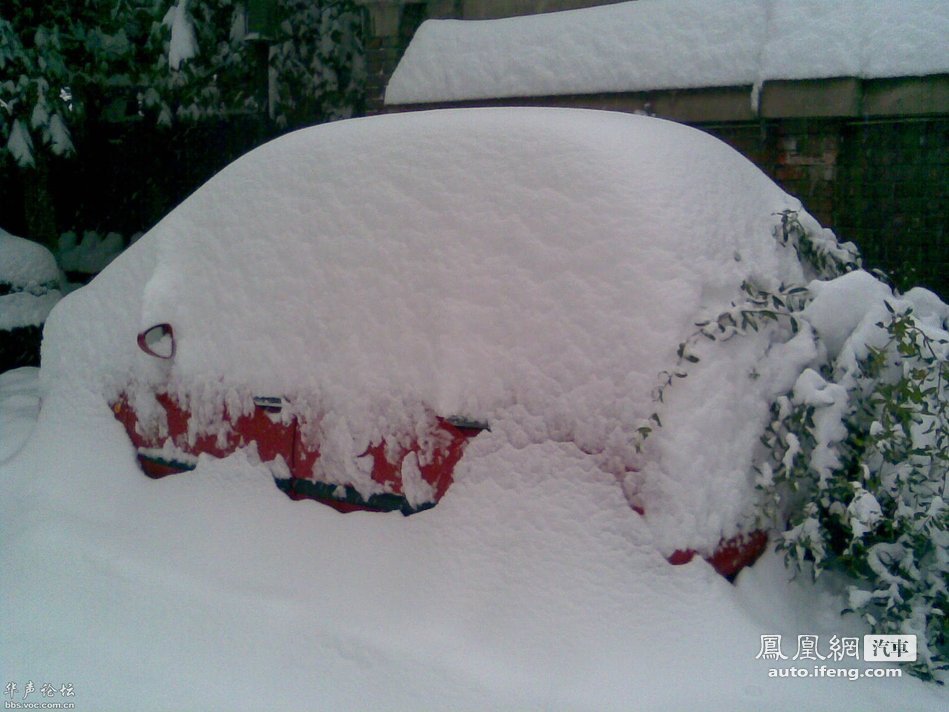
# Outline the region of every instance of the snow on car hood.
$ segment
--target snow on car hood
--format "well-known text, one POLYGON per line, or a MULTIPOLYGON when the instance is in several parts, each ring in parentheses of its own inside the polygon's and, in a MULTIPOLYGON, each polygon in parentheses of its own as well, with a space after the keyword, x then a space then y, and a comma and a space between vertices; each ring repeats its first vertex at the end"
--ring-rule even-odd
POLYGON ((593 111, 507 108, 424 112, 345 121, 290 133, 251 152, 214 177, 84 288, 59 305, 48 322, 43 376, 47 384, 83 384, 110 396, 167 381, 179 392, 210 400, 238 392, 308 399, 355 455, 398 423, 407 428, 420 403, 440 413, 489 420, 499 436, 516 446, 547 440, 572 440, 587 452, 603 454, 617 472, 640 465, 631 443, 638 421, 652 412, 651 394, 658 373, 674 364, 676 348, 698 319, 727 305, 750 275, 766 286, 803 279, 795 253, 771 237, 777 212, 801 207, 744 158, 721 142, 697 130, 654 118, 593 111), (174 326, 178 352, 170 364, 148 357, 136 347, 136 333, 161 321, 174 326))

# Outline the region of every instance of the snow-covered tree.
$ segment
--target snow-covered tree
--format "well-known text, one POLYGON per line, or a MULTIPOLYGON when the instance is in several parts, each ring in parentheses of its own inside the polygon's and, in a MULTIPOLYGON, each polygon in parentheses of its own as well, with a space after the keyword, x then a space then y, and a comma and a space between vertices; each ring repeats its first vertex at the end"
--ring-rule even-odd
POLYGON ((360 35, 361 19, 359 9, 352 0, 313 2, 309 0, 279 0, 280 12, 283 18, 277 38, 271 49, 272 101, 275 121, 279 127, 290 127, 312 121, 314 117, 332 120, 349 117, 360 110, 364 97, 365 70, 363 48, 360 35))
POLYGON ((5 0, 0 11, 0 163, 12 163, 24 171, 24 181, 37 185, 30 202, 35 215, 29 230, 36 239, 52 242, 51 201, 45 179, 49 159, 75 153, 74 139, 88 122, 107 122, 135 118, 167 127, 176 123, 226 119, 236 115, 271 117, 279 128, 349 116, 359 108, 363 70, 359 14, 352 0, 272 0, 280 21, 271 37, 248 36, 245 5, 234 0, 64 0, 54 3, 37 3, 32 0, 5 0))
POLYGON ((0 18, 0 160, 8 159, 26 171, 27 217, 33 237, 51 244, 55 237, 52 203, 47 183, 48 156, 70 155, 74 150, 71 131, 85 119, 87 89, 98 81, 96 75, 108 61, 110 52, 119 45, 129 45, 125 35, 111 32, 116 22, 96 4, 74 0, 55 3, 35 3, 28 0, 6 0, 0 18))
POLYGON ((152 81, 147 71, 140 71, 146 60, 145 40, 153 28, 155 13, 160 3, 155 0, 65 0, 54 3, 36 3, 31 0, 6 0, 0 19, 0 139, 10 158, 22 167, 33 167, 41 154, 68 155, 74 151, 71 135, 88 117, 101 114, 108 102, 140 83, 152 81))

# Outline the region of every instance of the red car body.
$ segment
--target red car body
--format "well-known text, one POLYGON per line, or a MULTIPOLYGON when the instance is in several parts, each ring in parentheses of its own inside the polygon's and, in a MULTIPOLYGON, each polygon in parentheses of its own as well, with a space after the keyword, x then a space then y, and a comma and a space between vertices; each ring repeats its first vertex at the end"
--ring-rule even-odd
MULTIPOLYGON (((454 469, 462 457, 467 443, 488 425, 433 414, 429 431, 407 443, 392 436, 370 446, 361 457, 371 457, 371 477, 377 491, 365 497, 352 482, 322 480, 313 473, 320 455, 320 447, 302 434, 314 429, 281 398, 255 396, 253 413, 231 414, 225 406, 219 423, 203 423, 170 393, 159 391, 154 395, 162 416, 142 421, 125 395, 111 404, 116 418, 123 424, 137 452, 137 458, 145 474, 156 479, 195 468, 199 454, 222 458, 241 448, 255 445, 261 462, 283 462, 287 476, 275 476, 276 485, 294 500, 310 499, 326 504, 341 512, 364 511, 401 511, 405 516, 433 507, 446 493, 453 481, 454 469), (414 454, 414 462, 405 467, 409 456, 414 454), (406 472, 412 475, 413 482, 406 481, 406 472)), ((731 578, 758 558, 767 545, 766 533, 759 531, 722 541, 706 560, 722 575, 731 578)), ((138 335, 139 348, 157 358, 172 359, 176 351, 172 326, 162 323, 138 335)), ((671 565, 690 563, 696 551, 682 548, 667 558, 671 565)))
POLYGON ((296 415, 285 411, 287 407, 280 398, 255 398, 254 412, 233 417, 225 410, 223 419, 224 429, 217 427, 214 433, 204 432, 191 413, 170 394, 162 392, 155 395, 164 415, 147 425, 140 422, 135 410, 124 396, 113 404, 114 415, 124 425, 135 448, 142 470, 151 477, 158 478, 193 469, 200 454, 223 458, 238 449, 255 444, 261 461, 272 462, 283 459, 290 477, 275 477, 277 483, 292 499, 312 499, 329 505, 342 512, 361 510, 376 511, 400 511, 407 515, 434 506, 451 484, 454 467, 460 459, 468 439, 478 434, 479 428, 441 418, 434 418, 430 439, 434 444, 429 457, 418 457, 421 450, 418 439, 407 447, 385 440, 370 447, 364 454, 372 458, 372 478, 381 491, 364 498, 352 483, 318 481, 312 473, 321 452, 301 436, 307 424, 296 415), (402 474, 406 458, 414 452, 425 491, 422 497, 408 493, 402 474))

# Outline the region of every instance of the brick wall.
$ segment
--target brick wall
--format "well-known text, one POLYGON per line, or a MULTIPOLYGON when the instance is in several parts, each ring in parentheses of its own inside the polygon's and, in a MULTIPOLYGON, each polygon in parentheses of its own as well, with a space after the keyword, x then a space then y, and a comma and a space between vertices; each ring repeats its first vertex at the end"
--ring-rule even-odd
POLYGON ((386 86, 399 61, 418 27, 429 15, 429 5, 422 3, 414 3, 408 4, 391 3, 383 5, 375 4, 367 4, 369 11, 366 18, 369 28, 366 39, 366 59, 367 71, 366 94, 366 108, 368 115, 379 113, 383 110, 386 86))
POLYGON ((836 203, 835 187, 838 174, 841 146, 840 121, 807 119, 803 120, 778 120, 711 126, 699 124, 697 126, 728 143, 755 163, 788 192, 802 200, 808 211, 823 224, 829 226, 834 223, 836 203))

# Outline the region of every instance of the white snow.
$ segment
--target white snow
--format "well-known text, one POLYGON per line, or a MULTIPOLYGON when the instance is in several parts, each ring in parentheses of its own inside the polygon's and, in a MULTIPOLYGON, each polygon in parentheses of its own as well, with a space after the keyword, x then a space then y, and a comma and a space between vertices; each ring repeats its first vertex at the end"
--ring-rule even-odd
POLYGON ((46 128, 49 122, 49 114, 45 97, 42 93, 38 96, 31 115, 30 124, 31 128, 39 130, 46 128))
POLYGON ((887 286, 866 272, 857 270, 830 282, 815 280, 808 285, 809 292, 814 296, 814 300, 805 308, 803 315, 819 334, 827 348, 830 359, 835 359, 839 355, 845 341, 865 317, 869 305, 881 305, 883 300, 893 296, 887 286))
POLYGON ((20 327, 41 325, 45 320, 52 309, 61 297, 61 293, 57 291, 50 291, 39 295, 35 295, 28 292, 15 292, 8 294, 0 295, 0 330, 8 330, 20 327))
POLYGON ((62 118, 59 114, 54 114, 50 119, 47 132, 50 145, 52 150, 55 155, 65 155, 73 152, 74 148, 69 130, 62 118))
POLYGON ((33 430, 40 408, 40 399, 38 385, 38 369, 33 367, 24 367, 0 373, 0 464, 12 458, 24 444, 33 430))
POLYGON ((818 373, 811 369, 806 369, 800 375, 793 387, 793 403, 813 406, 815 410, 813 416, 816 445, 810 462, 823 484, 841 464, 835 446, 846 438, 847 432, 844 422, 849 404, 847 389, 839 384, 829 383, 818 373))
POLYGON ((168 64, 171 69, 177 71, 183 62, 194 57, 198 53, 198 48, 193 23, 188 11, 188 0, 178 0, 178 2, 170 7, 163 20, 164 25, 170 27, 171 32, 168 51, 168 64))
MULTIPOLYGON (((228 393, 286 396, 301 410, 319 413, 320 464, 358 483, 357 457, 382 436, 414 431, 427 412, 485 420, 520 446, 548 440, 573 441, 618 477, 641 464, 634 440, 638 421, 650 415, 656 375, 673 361, 675 349, 699 317, 728 303, 749 275, 766 285, 803 279, 794 251, 770 237, 778 211, 801 207, 737 152, 705 134, 670 122, 603 112, 504 109, 418 113, 337 123, 288 135, 238 160, 202 188, 55 313, 47 324, 43 376, 51 382, 87 383, 111 400, 122 389, 149 389, 168 380, 173 391, 201 403, 221 403, 228 393), (159 322, 173 325, 178 351, 171 364, 160 364, 137 349, 135 334, 159 322)), ((684 520, 655 502, 653 517, 669 516, 669 553, 685 539, 713 548, 730 513, 744 506, 745 471, 710 467, 707 454, 674 477, 708 480, 709 499, 698 505, 722 516, 684 520)), ((756 397, 767 407, 767 387, 756 397)))
POLYGON ((111 232, 103 236, 94 231, 85 231, 80 241, 74 232, 67 232, 60 236, 58 247, 58 261, 64 271, 71 272, 81 272, 91 274, 98 273, 108 265, 125 247, 123 238, 119 233, 111 232))
MULTIPOLYGON (((916 287, 901 295, 896 295, 885 285, 866 272, 856 271, 829 282, 813 281, 807 288, 816 297, 801 313, 820 335, 830 357, 837 360, 835 379, 845 388, 852 386, 859 371, 858 362, 868 356, 869 348, 883 348, 890 335, 878 325, 888 320, 892 312, 901 313, 908 311, 918 317, 919 327, 937 342, 949 338, 949 307, 930 291, 916 287)), ((936 347, 941 354, 946 347, 937 343, 936 347)))
POLYGON ((875 78, 935 74, 949 72, 949 56, 944 49, 944 39, 949 33, 949 4, 926 0, 673 0, 641 0, 571 11, 485 21, 428 20, 419 29, 389 82, 385 99, 388 105, 491 98, 756 85, 768 80, 849 77, 875 78))
POLYGON ((27 291, 59 282, 60 277, 59 270, 55 259, 50 251, 38 243, 16 236, 0 228, 0 283, 6 283, 27 291))
MULTIPOLYGON (((793 338, 779 329, 706 347, 690 377, 668 389, 664 427, 636 453, 636 427, 653 411, 652 388, 698 320, 727 307, 746 278, 764 286, 804 279, 792 249, 772 238, 773 212, 800 207, 733 150, 705 134, 658 119, 597 112, 507 109, 418 113, 342 122, 290 134, 247 155, 214 178, 97 276, 57 305, 47 323, 39 388, 28 371, 0 379, 0 454, 0 516, 0 597, 13 613, 0 629, 5 679, 74 684, 77 702, 103 709, 561 709, 944 709, 945 693, 912 678, 773 680, 767 671, 788 666, 755 658, 765 634, 781 634, 789 658, 799 635, 862 636, 863 623, 839 615, 840 601, 810 582, 789 583, 781 561, 770 553, 731 586, 700 559, 674 568, 664 558, 676 546, 710 547, 737 526, 752 493, 747 467, 770 397, 788 388, 818 350, 809 327, 793 338), (352 467, 369 440, 422 423, 426 409, 490 422, 457 464, 454 483, 437 506, 419 514, 340 513, 316 503, 289 501, 250 448, 221 461, 201 455, 193 472, 155 481, 145 478, 107 401, 124 389, 145 418, 152 386, 166 382, 200 408, 239 407, 252 395, 278 396, 322 414, 326 461, 352 467), (161 321, 174 325, 178 353, 170 363, 147 357, 135 347, 136 333, 161 321), (638 498, 647 515, 634 513, 618 479, 634 466, 638 498), (40 394, 44 402, 31 437, 23 444, 40 394)), ((411 487, 419 461, 412 457, 402 467, 411 487)), ((839 664, 861 675, 869 666, 852 658, 839 664)))
POLYGON ((9 137, 7 143, 7 148, 19 166, 24 167, 29 167, 34 165, 33 151, 33 143, 28 131, 21 120, 18 119, 13 121, 9 137))
POLYGON ((882 517, 882 510, 878 501, 872 494, 861 487, 858 489, 855 497, 848 507, 848 512, 854 537, 860 537, 867 532, 873 529, 882 517))
POLYGON ((0 285, 7 287, 8 293, 0 295, 0 330, 8 330, 19 327, 42 324, 53 307, 61 299, 59 269, 52 253, 40 244, 13 235, 0 228, 0 285))
POLYGON ((940 300, 938 296, 930 291, 920 287, 914 287, 903 294, 903 299, 910 303, 913 309, 913 315, 927 328, 949 330, 949 306, 940 300))
POLYGON ((658 411, 663 425, 646 441, 645 460, 640 472, 627 475, 626 486, 645 507, 650 524, 667 555, 678 548, 692 548, 708 555, 716 545, 712 532, 719 532, 728 537, 754 529, 754 511, 746 497, 753 491, 752 458, 769 416, 769 403, 792 387, 800 370, 812 362, 817 353, 811 332, 803 331, 794 339, 778 330, 764 329, 761 333, 720 343, 702 340, 696 352, 702 361, 687 368, 688 377, 667 388, 658 411))
MULTIPOLYGON (((757 659, 762 634, 782 634, 784 655, 793 656, 797 634, 819 635, 823 652, 832 636, 861 636, 866 630, 854 617, 840 618, 838 600, 803 581, 790 583, 779 557, 769 554, 731 586, 701 561, 673 568, 658 553, 646 522, 632 512, 610 478, 573 446, 551 443, 515 448, 490 434, 473 442, 449 494, 436 508, 412 517, 369 513, 341 515, 313 502, 293 503, 274 488, 269 471, 241 452, 221 462, 204 457, 191 474, 151 482, 138 471, 125 435, 104 404, 48 395, 34 435, 18 457, 0 466, 0 593, 9 614, 0 630, 5 680, 74 684, 77 708, 154 710, 271 709, 398 710, 415 709, 692 710, 827 710, 944 709, 945 694, 914 679, 773 680, 767 670, 788 666, 757 659)), ((838 664, 859 674, 874 666, 848 659, 838 664)), ((0 380, 0 414, 15 409, 0 380)), ((4 426, 0 440, 18 436, 4 426)))

